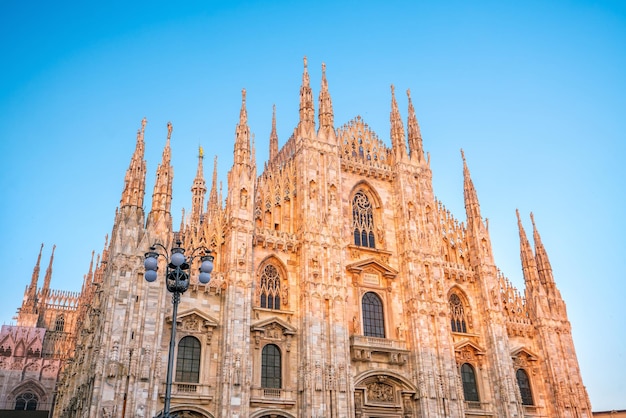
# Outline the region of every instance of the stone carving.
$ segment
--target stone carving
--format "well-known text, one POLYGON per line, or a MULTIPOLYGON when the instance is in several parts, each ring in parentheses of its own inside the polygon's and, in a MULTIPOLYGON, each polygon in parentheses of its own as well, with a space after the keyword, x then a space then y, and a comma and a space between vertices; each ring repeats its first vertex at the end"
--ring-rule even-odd
POLYGON ((144 381, 145 381, 149 380, 150 370, 150 358, 151 350, 149 345, 143 349, 143 354, 141 360, 142 361, 141 368, 140 379, 144 381))
POLYGON ((184 330, 191 331, 199 331, 200 329, 200 322, 198 317, 194 315, 194 316, 189 317, 184 320, 183 323, 182 329, 184 330))
POLYGON ((321 365, 319 360, 317 360, 315 364, 314 378, 315 382, 315 390, 320 392, 323 388, 322 387, 323 382, 322 378, 322 374, 321 365))
POLYGON ((389 403, 394 402, 394 393, 393 386, 384 383, 378 382, 372 382, 367 385, 367 398, 371 401, 389 403))

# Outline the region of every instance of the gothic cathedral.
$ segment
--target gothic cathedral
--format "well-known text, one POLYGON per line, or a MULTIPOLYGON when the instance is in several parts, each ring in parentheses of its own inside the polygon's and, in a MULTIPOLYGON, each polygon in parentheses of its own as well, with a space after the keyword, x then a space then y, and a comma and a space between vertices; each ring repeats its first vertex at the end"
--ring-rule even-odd
POLYGON ((521 260, 525 283, 523 294, 511 285, 494 264, 489 233, 466 160, 462 154, 466 220, 460 223, 434 196, 429 156, 425 151, 409 91, 406 126, 391 88, 390 148, 359 116, 336 128, 324 65, 316 118, 306 59, 300 93, 299 121, 291 137, 279 148, 274 111, 268 159, 259 175, 247 117, 245 89, 234 140, 234 162, 228 173, 226 197, 218 187, 216 158, 208 198, 200 150, 190 209, 175 230, 171 213, 173 168, 170 163, 172 128, 169 124, 148 214, 144 210, 146 163, 144 159, 144 119, 139 129, 111 234, 76 295, 49 290, 49 274, 43 288, 38 290, 39 259, 19 313, 17 326, 3 328, 0 344, 1 373, 16 372, 3 380, 1 401, 10 409, 54 401, 53 417, 162 417, 171 327, 176 327, 170 410, 179 417, 297 418, 538 417, 591 417, 591 407, 580 373, 564 301, 557 289, 548 257, 531 213, 533 249, 518 212, 521 260), (177 315, 173 319, 172 298, 164 286, 165 258, 160 259, 158 281, 145 281, 144 255, 155 242, 168 251, 173 247, 212 249, 215 267, 208 285, 198 281, 199 259, 193 259, 189 290, 182 294, 177 315))

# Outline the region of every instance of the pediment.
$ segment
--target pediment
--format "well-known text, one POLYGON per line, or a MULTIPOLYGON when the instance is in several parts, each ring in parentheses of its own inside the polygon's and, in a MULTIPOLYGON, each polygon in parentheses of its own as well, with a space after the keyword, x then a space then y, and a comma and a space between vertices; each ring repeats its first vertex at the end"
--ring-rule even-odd
POLYGON ((363 260, 347 265, 346 268, 351 272, 357 274, 367 273, 368 271, 375 272, 381 275, 386 278, 394 278, 398 275, 398 271, 394 269, 387 264, 377 259, 373 258, 363 260))
POLYGON ((511 352, 511 357, 516 358, 520 358, 525 356, 529 361, 536 361, 540 358, 538 356, 526 348, 522 346, 515 349, 511 352))
POLYGON ((464 339, 455 344, 455 352, 471 351, 475 354, 478 355, 483 355, 487 352, 485 350, 468 339, 464 339))
MULTIPOLYGON (((196 308, 189 310, 185 311, 177 315, 177 326, 182 326, 183 329, 191 330, 195 330, 199 331, 206 328, 214 328, 219 325, 218 321, 212 316, 208 315, 196 308)), ((169 316, 167 321, 171 323, 172 318, 169 316)))
POLYGON ((273 329, 280 329, 283 335, 294 335, 297 329, 285 321, 277 317, 272 317, 257 322, 251 325, 251 331, 265 331, 273 329))

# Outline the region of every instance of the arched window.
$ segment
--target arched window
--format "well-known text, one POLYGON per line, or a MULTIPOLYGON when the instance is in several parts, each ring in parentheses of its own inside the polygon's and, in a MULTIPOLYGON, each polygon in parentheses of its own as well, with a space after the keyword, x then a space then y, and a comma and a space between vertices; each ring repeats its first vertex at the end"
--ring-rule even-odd
POLYGON ((362 299, 363 329, 364 335, 374 337, 385 338, 384 318, 382 301, 376 293, 372 292, 366 292, 362 299))
POLYGON ((480 402, 479 397, 475 372, 474 368, 468 363, 464 363, 461 367, 461 374, 463 386, 464 397, 465 401, 476 402, 480 402))
POLYGON ((449 303, 451 319, 451 326, 452 332, 466 333, 467 331, 466 321, 464 309, 463 304, 460 298, 457 294, 453 293, 449 299, 449 303))
POLYGON ((15 406, 14 410, 28 410, 32 411, 37 409, 38 402, 38 398, 34 393, 30 392, 24 392, 16 397, 15 406))
POLYGON ((199 383, 200 363, 200 358, 201 352, 200 343, 197 338, 190 336, 186 336, 179 341, 176 368, 176 375, 175 380, 179 382, 199 383))
POLYGON ((65 322, 64 317, 63 315, 59 315, 56 319, 55 323, 55 327, 54 330, 56 331, 63 332, 64 330, 65 322))
POLYGON ((263 347, 262 353, 261 376, 261 386, 264 388, 282 388, 282 376, 281 353, 279 347, 273 344, 268 344, 263 347))
POLYGON ((374 224, 372 204, 366 194, 362 191, 358 191, 354 196, 352 204, 353 220, 354 242, 355 245, 364 247, 375 248, 374 224))
POLYGON ((263 308, 279 310, 281 306, 280 293, 280 276, 276 267, 272 264, 265 266, 261 274, 260 281, 260 307, 263 308))
POLYGON ((530 381, 528 375, 524 369, 518 369, 516 373, 516 378, 519 388, 523 405, 534 405, 530 384, 530 381))

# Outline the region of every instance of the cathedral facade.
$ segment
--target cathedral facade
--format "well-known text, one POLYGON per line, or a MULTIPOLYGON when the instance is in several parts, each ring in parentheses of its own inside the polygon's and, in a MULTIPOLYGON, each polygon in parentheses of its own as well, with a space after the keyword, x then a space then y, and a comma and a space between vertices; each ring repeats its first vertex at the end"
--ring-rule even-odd
MULTIPOLYGON (((170 328, 176 327, 171 409, 179 417, 299 418, 536 417, 591 417, 591 406, 581 377, 564 301, 556 287, 548 257, 532 218, 533 249, 518 213, 521 261, 525 282, 523 293, 512 286, 495 265, 489 234, 464 155, 462 159, 466 219, 461 223, 435 198, 430 167, 410 95, 406 128, 391 87, 390 147, 359 117, 336 127, 324 65, 316 118, 306 59, 300 94, 299 121, 291 137, 279 148, 274 113, 268 158, 259 174, 247 119, 245 89, 234 141, 234 162, 228 173, 226 196, 218 189, 216 160, 209 190, 204 179, 202 151, 192 186, 192 205, 177 229, 173 225, 171 211, 173 169, 170 163, 172 125, 168 125, 166 144, 157 170, 150 211, 144 211, 146 164, 144 158, 144 119, 138 132, 111 234, 86 279, 71 318, 71 356, 62 360, 55 396, 54 417, 158 417, 163 413, 170 328), (173 319, 171 297, 163 284, 166 259, 161 257, 158 281, 149 284, 144 278, 144 255, 155 242, 169 248, 211 248, 216 265, 208 285, 198 281, 198 258, 192 263, 190 289, 182 295, 177 317, 173 319)), ((59 311, 43 324, 29 323, 52 335, 59 311)), ((37 314, 23 306, 18 316, 37 314)))

